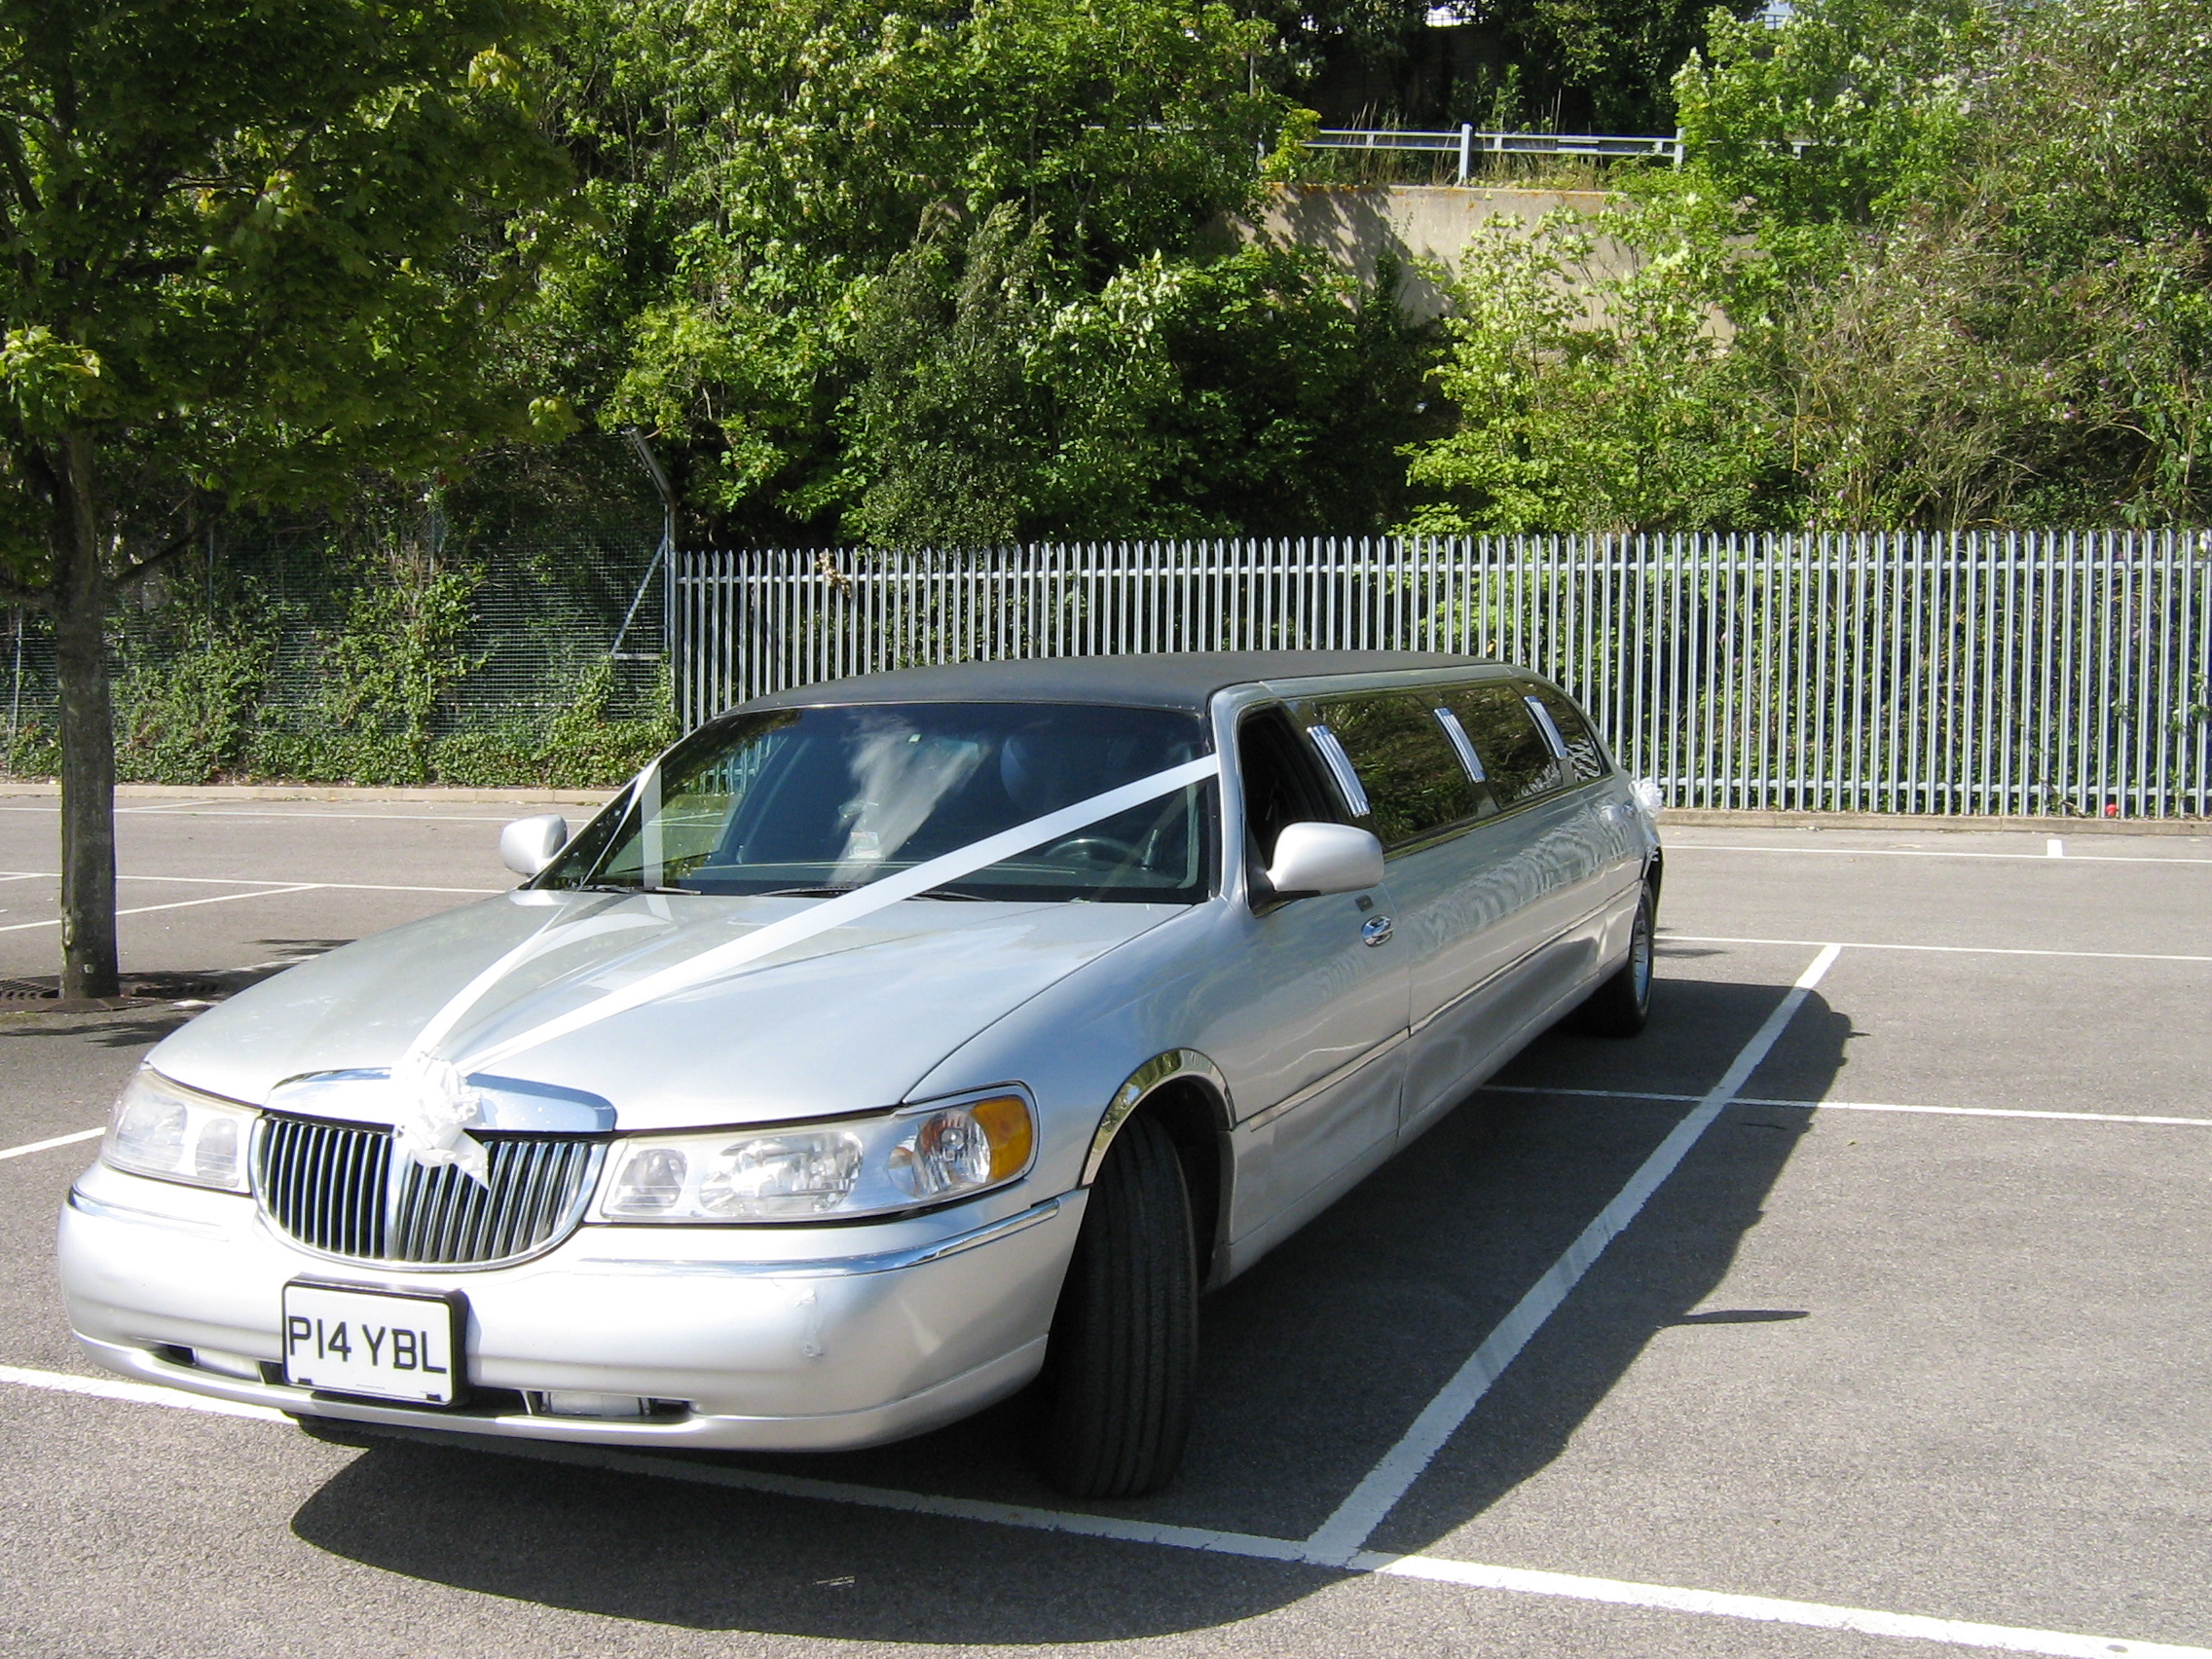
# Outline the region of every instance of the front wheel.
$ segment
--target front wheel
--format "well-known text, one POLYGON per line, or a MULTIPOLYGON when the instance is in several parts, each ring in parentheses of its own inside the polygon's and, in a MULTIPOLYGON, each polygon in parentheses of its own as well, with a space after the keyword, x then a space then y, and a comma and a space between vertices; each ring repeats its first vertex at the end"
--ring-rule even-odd
POLYGON ((1641 889, 1633 928, 1629 960, 1598 988, 1579 1010, 1576 1023, 1585 1033, 1622 1039, 1641 1033, 1648 1019, 1653 978, 1654 899, 1648 884, 1641 889))
POLYGON ((1157 1491, 1171 1478, 1180 1460, 1189 1432, 1196 1371, 1198 1276, 1192 1208, 1179 1157, 1169 1136, 1156 1120, 1141 1116, 1124 1126, 1110 1148, 1092 1190, 1051 1329, 1045 1378, 1042 1457, 1048 1480, 1071 1496, 1125 1498, 1157 1491))

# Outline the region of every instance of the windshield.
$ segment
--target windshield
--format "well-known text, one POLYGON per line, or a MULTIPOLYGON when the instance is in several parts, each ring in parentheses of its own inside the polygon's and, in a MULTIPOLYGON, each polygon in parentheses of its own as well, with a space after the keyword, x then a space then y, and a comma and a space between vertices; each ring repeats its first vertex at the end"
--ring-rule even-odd
MULTIPOLYGON (((541 887, 742 895, 840 893, 1210 752, 1207 728, 1196 716, 1157 710, 1029 704, 904 704, 839 706, 739 715, 712 723, 681 742, 627 798, 589 826, 535 883, 541 887)), ((1213 888, 1214 792, 1202 783, 1093 824, 931 891, 939 898, 1196 903, 1213 888)))

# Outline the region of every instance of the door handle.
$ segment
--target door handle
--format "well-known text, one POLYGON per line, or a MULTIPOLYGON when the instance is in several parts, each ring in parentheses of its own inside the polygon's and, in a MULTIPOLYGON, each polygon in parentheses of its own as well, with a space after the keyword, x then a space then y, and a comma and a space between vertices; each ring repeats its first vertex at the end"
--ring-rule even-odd
POLYGON ((1387 943, 1392 937, 1393 921, 1390 916, 1376 916, 1362 924, 1361 933, 1363 944, 1372 947, 1387 943))

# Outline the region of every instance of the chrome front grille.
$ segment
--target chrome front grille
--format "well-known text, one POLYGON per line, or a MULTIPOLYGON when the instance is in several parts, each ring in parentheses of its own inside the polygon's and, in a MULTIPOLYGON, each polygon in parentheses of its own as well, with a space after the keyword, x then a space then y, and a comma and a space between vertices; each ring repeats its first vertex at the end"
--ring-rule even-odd
POLYGON ((480 1133, 489 1157, 489 1191, 456 1168, 406 1165, 393 1191, 392 1132, 386 1127, 273 1115, 265 1119, 255 1163, 255 1189, 263 1211, 287 1235, 314 1251, 354 1261, 433 1266, 485 1266, 521 1259, 554 1245, 577 1225, 604 1155, 603 1141, 571 1136, 480 1133))

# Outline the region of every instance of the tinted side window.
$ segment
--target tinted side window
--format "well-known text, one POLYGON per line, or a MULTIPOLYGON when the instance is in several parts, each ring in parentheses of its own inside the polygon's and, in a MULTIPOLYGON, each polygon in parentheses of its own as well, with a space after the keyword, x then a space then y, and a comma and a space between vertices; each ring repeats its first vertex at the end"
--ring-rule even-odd
POLYGON ((1478 753, 1500 806, 1510 806, 1562 786, 1567 780, 1564 763, 1558 761, 1524 699, 1522 687, 1510 682, 1496 681, 1452 690, 1444 700, 1458 718, 1478 753))
POLYGON ((1566 696, 1549 685, 1529 682, 1524 687, 1527 694, 1536 697, 1551 715, 1567 748, 1573 781, 1588 782, 1605 776, 1610 768, 1604 751, 1579 709, 1566 696))
POLYGON ((1404 845, 1450 825, 1474 818, 1485 802, 1432 714, 1432 701, 1399 694, 1331 700, 1317 705, 1314 717, 1337 734, 1372 804, 1371 828, 1386 848, 1404 845))
POLYGON ((1239 772, 1248 835, 1262 866, 1272 862, 1276 840, 1283 827, 1296 822, 1334 822, 1340 817, 1303 743, 1283 709, 1269 708, 1247 715, 1239 724, 1237 739, 1239 772))

